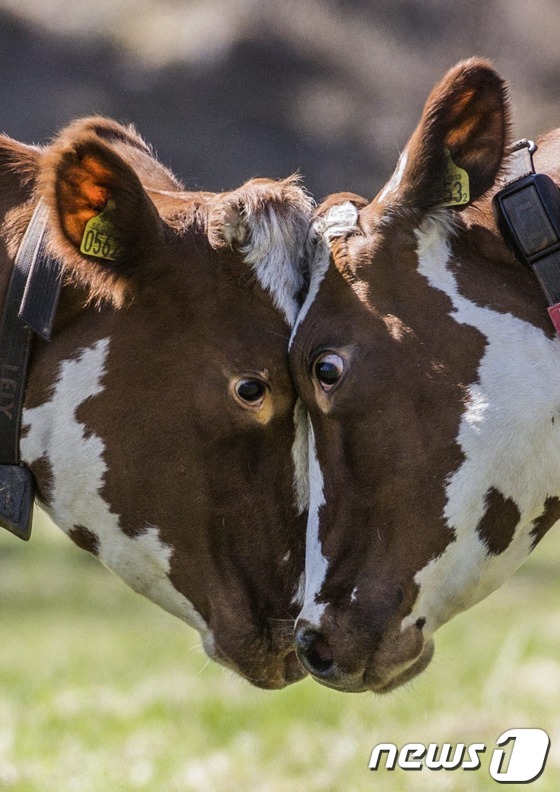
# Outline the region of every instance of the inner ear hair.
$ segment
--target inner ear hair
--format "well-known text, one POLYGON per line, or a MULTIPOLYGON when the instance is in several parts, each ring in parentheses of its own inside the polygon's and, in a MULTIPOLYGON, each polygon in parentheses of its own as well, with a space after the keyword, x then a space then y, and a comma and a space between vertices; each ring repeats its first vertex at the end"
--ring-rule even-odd
POLYGON ((491 188, 502 162, 510 131, 510 105, 507 85, 488 62, 481 61, 469 62, 462 67, 455 84, 449 107, 450 116, 444 142, 455 164, 465 169, 469 175, 472 201, 491 188))
POLYGON ((99 151, 92 151, 91 147, 84 145, 76 149, 65 152, 60 159, 55 180, 56 203, 62 227, 69 239, 79 248, 86 224, 104 209, 112 195, 111 187, 112 183, 111 172, 102 162, 99 151))
POLYGON ((122 241, 122 258, 138 253, 149 238, 149 231, 153 230, 156 211, 135 171, 110 146, 92 135, 87 135, 71 145, 59 147, 54 146, 52 152, 48 150, 41 177, 41 188, 50 208, 54 211, 64 236, 79 249, 87 222, 104 210, 109 200, 113 200, 116 208, 112 215, 115 231, 122 241))
POLYGON ((111 143, 99 139, 91 128, 75 137, 75 124, 65 131, 42 153, 37 189, 47 203, 51 218, 49 240, 51 253, 61 260, 67 277, 87 287, 91 299, 98 301, 107 299, 119 306, 137 289, 138 279, 147 268, 151 248, 162 235, 162 222, 134 167, 126 161, 111 143), (98 244, 89 251, 81 245, 91 219, 100 217, 94 234, 98 244), (110 216, 99 217, 111 201, 110 216))
POLYGON ((430 93, 419 124, 408 144, 408 165, 404 180, 407 190, 405 201, 425 210, 442 204, 443 184, 449 155, 454 164, 467 172, 470 185, 470 203, 478 198, 492 186, 501 166, 509 136, 509 102, 507 85, 488 61, 473 58, 456 65, 430 93))

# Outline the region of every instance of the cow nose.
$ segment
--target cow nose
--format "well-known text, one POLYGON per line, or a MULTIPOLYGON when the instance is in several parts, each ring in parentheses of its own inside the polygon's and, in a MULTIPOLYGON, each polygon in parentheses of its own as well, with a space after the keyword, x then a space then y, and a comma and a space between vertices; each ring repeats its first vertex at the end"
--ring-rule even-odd
POLYGON ((296 650, 300 663, 315 677, 324 680, 331 678, 336 674, 336 667, 332 648, 320 631, 305 622, 296 626, 295 637, 296 650))

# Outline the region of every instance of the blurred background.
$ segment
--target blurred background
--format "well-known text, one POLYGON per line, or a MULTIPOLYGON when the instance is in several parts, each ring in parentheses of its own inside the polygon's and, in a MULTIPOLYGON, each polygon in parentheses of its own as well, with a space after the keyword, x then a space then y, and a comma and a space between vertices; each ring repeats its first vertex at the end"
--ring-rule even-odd
POLYGON ((44 142, 72 118, 97 112, 133 124, 190 188, 228 189, 255 175, 282 177, 299 170, 317 200, 341 188, 372 196, 385 180, 417 119, 430 88, 454 62, 474 54, 490 58, 511 84, 516 136, 532 136, 560 123, 560 4, 555 0, 334 0, 67 0, 0 0, 0 130, 26 142, 44 142))
MULTIPOLYGON (((0 535, 0 792, 253 792, 416 792, 484 792, 497 788, 487 769, 497 736, 511 727, 546 728, 553 742, 545 773, 530 788, 536 792, 560 790, 560 636, 559 535, 546 537, 523 568, 496 593, 437 632, 435 660, 412 684, 385 697, 341 695, 307 680, 277 693, 259 691, 204 658, 196 633, 137 595, 39 516, 28 546, 4 532, 0 535), (369 772, 370 751, 381 742, 487 743, 488 749, 478 772, 369 772)), ((511 85, 515 136, 533 136, 560 124, 560 2, 554 0, 160 0, 0 0, 0 130, 25 142, 44 143, 72 118, 97 112, 133 124, 190 188, 228 189, 255 175, 281 177, 298 170, 317 199, 341 188, 372 197, 391 173, 432 86, 457 60, 473 55, 488 56, 511 85)))

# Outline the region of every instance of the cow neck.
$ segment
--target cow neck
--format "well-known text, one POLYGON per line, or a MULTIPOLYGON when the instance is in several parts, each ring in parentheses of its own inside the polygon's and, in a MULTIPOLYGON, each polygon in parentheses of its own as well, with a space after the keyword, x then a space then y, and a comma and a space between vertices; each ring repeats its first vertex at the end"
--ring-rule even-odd
POLYGON ((511 151, 507 182, 496 194, 493 200, 493 208, 500 232, 519 260, 534 273, 548 302, 548 313, 558 335, 560 335, 560 190, 548 175, 535 172, 532 156, 537 147, 535 143, 524 139, 514 144, 511 151))
POLYGON ((0 526, 26 541, 30 538, 34 495, 34 481, 31 471, 20 461, 21 422, 29 358, 34 333, 49 341, 61 286, 61 270, 59 262, 46 252, 45 235, 48 219, 48 210, 41 198, 34 211, 17 253, 7 293, 0 329, 0 526))

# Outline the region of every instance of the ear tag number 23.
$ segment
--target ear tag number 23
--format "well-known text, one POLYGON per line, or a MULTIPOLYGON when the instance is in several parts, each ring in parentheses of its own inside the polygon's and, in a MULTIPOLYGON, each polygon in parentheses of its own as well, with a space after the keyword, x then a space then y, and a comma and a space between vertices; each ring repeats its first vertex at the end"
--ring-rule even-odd
POLYGON ((111 215, 115 208, 115 201, 109 200, 101 213, 91 218, 88 222, 85 227, 80 249, 81 252, 87 255, 114 261, 117 257, 118 251, 118 244, 115 236, 113 224, 111 220, 111 215))

